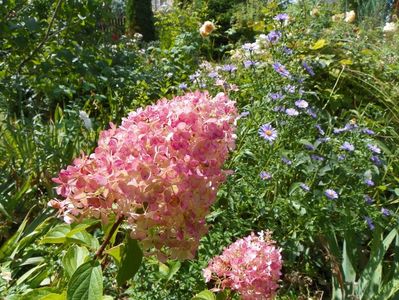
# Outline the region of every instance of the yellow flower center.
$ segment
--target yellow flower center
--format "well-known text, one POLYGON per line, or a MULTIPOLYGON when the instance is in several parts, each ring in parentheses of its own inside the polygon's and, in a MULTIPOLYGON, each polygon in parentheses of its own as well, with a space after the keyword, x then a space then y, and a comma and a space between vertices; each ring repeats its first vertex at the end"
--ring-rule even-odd
POLYGON ((271 136, 272 135, 272 131, 270 130, 265 130, 265 134, 268 136, 271 136))

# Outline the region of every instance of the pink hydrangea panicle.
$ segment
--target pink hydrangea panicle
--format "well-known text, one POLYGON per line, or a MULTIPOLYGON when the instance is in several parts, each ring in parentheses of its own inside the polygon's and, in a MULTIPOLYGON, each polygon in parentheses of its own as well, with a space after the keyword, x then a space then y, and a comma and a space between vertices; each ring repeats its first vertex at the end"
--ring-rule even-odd
POLYGON ((119 127, 110 123, 110 129, 101 132, 97 148, 90 156, 83 155, 59 173, 58 177, 53 179, 58 185, 56 191, 63 200, 51 200, 49 205, 58 210, 65 221, 71 223, 89 217, 98 218, 105 222, 110 214, 124 216, 131 228, 131 237, 141 240, 144 250, 149 251, 155 249, 156 253, 176 258, 190 258, 194 256, 200 239, 207 231, 205 217, 216 198, 218 188, 229 172, 221 169, 230 151, 235 148, 234 122, 238 115, 235 105, 225 94, 219 93, 213 98, 206 92, 193 92, 170 100, 162 99, 155 104, 131 113, 124 119, 119 127))
POLYGON ((215 285, 214 291, 218 291, 226 289, 230 289, 239 293, 244 300, 260 300, 273 299, 279 286, 278 282, 281 276, 282 260, 281 249, 276 247, 274 242, 271 238, 271 233, 262 231, 256 235, 253 233, 247 237, 238 240, 225 249, 221 255, 215 257, 209 262, 208 267, 203 270, 203 274, 206 282, 213 281, 215 285))

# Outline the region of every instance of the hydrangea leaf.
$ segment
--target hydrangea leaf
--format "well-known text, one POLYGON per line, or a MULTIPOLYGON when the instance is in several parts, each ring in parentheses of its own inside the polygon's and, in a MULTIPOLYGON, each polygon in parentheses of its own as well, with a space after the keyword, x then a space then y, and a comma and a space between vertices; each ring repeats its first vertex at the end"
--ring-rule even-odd
POLYGON ((102 298, 103 292, 103 279, 101 267, 98 261, 90 261, 83 264, 78 268, 76 270, 72 276, 69 282, 67 292, 67 300, 97 300, 102 298))

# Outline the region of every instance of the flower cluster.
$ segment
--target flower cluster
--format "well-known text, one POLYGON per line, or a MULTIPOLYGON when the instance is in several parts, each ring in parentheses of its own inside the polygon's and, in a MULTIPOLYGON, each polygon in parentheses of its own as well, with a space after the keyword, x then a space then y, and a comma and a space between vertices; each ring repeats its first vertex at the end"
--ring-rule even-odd
POLYGON ((53 200, 48 204, 57 209, 67 223, 78 221, 86 217, 100 218, 105 222, 111 213, 125 218, 132 228, 131 237, 142 241, 143 249, 148 250, 154 247, 159 255, 168 247, 174 258, 188 258, 194 255, 201 237, 207 230, 205 219, 210 207, 215 200, 218 187, 225 179, 226 172, 221 169, 228 156, 228 152, 235 147, 234 122, 238 115, 234 102, 221 92, 213 99, 206 93, 194 92, 171 100, 163 99, 156 104, 129 114, 123 121, 120 127, 111 124, 111 129, 101 132, 97 148, 93 154, 76 159, 73 164, 60 172, 59 177, 52 180, 60 185, 55 190, 65 200, 53 200))
POLYGON ((277 248, 269 232, 264 233, 262 232, 257 236, 253 233, 247 237, 236 241, 223 251, 222 255, 214 257, 209 263, 208 267, 202 270, 207 283, 211 280, 215 281, 215 290, 230 289, 239 292, 244 300, 255 299, 259 300, 264 299, 272 299, 276 292, 281 274, 282 262, 281 249, 277 248))

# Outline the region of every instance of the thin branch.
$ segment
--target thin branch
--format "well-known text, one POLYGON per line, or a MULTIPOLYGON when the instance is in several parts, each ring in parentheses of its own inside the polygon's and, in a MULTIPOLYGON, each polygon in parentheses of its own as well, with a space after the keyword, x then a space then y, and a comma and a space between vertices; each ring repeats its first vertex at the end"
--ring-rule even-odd
POLYGON ((37 46, 31 53, 29 56, 22 61, 18 68, 18 72, 20 72, 23 66, 24 65, 30 60, 31 60, 38 51, 45 43, 48 39, 51 29, 55 20, 57 14, 60 8, 61 4, 63 0, 58 0, 56 7, 54 11, 51 19, 47 29, 44 37, 40 43, 37 46))
POLYGON ((114 223, 105 239, 98 250, 95 255, 97 259, 101 259, 103 257, 103 253, 107 245, 111 239, 113 235, 119 226, 122 222, 124 218, 123 216, 119 216, 115 223, 114 223))

